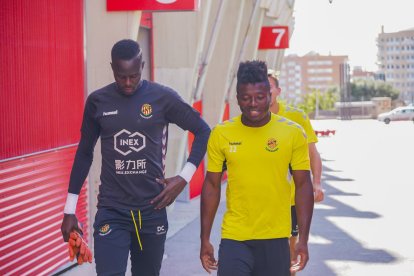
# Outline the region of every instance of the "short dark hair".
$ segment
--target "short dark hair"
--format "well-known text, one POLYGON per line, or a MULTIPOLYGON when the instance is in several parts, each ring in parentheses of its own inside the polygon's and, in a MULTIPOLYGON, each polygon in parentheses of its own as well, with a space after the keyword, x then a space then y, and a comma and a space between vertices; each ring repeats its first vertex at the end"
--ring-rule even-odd
POLYGON ((129 60, 134 58, 137 56, 142 54, 141 49, 139 45, 136 41, 129 39, 123 39, 114 44, 111 51, 111 57, 112 61, 117 60, 129 60))
POLYGON ((236 89, 238 93, 239 87, 240 85, 245 84, 252 84, 264 82, 266 82, 270 89, 270 85, 267 76, 267 66, 265 62, 264 61, 256 60, 252 60, 254 61, 249 61, 241 62, 238 69, 237 74, 237 84, 236 89))

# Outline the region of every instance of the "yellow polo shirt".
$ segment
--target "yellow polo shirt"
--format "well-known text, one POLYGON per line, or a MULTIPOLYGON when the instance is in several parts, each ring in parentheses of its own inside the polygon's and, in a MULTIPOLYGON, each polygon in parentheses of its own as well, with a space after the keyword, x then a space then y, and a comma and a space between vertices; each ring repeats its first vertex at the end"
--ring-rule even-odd
POLYGON ((235 240, 267 239, 289 237, 291 230, 290 198, 291 186, 287 177, 290 163, 293 170, 310 170, 307 139, 301 127, 298 124, 272 113, 270 122, 261 127, 249 127, 242 124, 241 115, 216 126, 213 130, 209 139, 207 152, 208 158, 207 170, 211 172, 222 172, 223 161, 227 162, 228 183, 226 193, 227 207, 222 226, 222 237, 235 240))

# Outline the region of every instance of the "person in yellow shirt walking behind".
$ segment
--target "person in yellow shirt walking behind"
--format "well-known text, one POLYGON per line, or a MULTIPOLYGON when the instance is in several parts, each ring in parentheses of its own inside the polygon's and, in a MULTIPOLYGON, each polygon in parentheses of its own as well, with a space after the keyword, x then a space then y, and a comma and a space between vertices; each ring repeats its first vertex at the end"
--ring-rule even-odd
MULTIPOLYGON (((316 147, 318 140, 314 130, 307 115, 303 110, 290 106, 278 101, 277 98, 281 93, 281 89, 279 86, 279 80, 276 71, 268 68, 268 77, 270 85, 271 95, 271 100, 270 111, 273 113, 286 118, 295 122, 302 126, 307 136, 312 178, 314 197, 315 202, 321 202, 324 198, 324 193, 321 186, 321 182, 322 164, 320 155, 316 147)), ((295 185, 291 185, 293 186, 291 199, 292 229, 290 241, 290 245, 291 255, 293 255, 294 249, 297 242, 299 232, 296 215, 295 198, 295 185)))

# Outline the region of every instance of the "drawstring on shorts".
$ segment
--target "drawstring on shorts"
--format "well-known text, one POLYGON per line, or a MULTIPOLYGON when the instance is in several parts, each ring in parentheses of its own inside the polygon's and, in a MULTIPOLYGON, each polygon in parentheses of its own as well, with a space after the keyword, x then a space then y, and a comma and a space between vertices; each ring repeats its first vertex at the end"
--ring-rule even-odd
MULTIPOLYGON (((143 248, 140 237, 139 232, 136 221, 134 215, 133 211, 131 209, 130 211, 135 228, 138 241, 141 251, 143 251, 143 248)), ((141 213, 139 209, 138 211, 139 227, 140 230, 142 227, 141 213)))

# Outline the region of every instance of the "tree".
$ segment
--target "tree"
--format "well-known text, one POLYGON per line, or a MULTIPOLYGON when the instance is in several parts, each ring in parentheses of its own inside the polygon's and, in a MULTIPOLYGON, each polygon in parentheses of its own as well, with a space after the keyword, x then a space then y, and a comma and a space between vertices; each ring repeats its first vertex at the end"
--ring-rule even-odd
POLYGON ((381 81, 367 80, 358 80, 351 83, 351 100, 353 101, 370 100, 374 97, 389 97, 393 100, 397 99, 400 93, 389 84, 385 82, 381 81))
POLYGON ((317 104, 319 109, 320 110, 330 110, 334 109, 334 104, 338 101, 339 97, 339 93, 337 87, 329 88, 326 92, 322 92, 318 90, 313 90, 309 93, 303 95, 302 102, 297 106, 308 114, 314 112, 316 109, 317 104))

